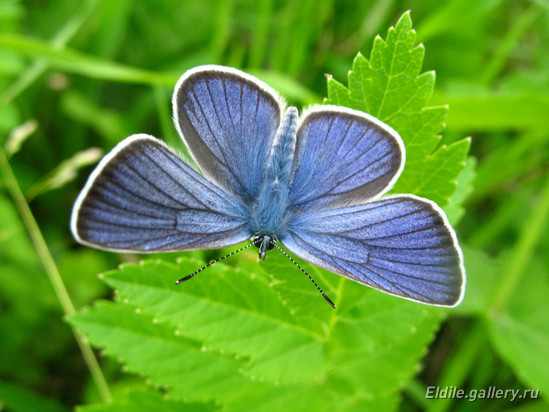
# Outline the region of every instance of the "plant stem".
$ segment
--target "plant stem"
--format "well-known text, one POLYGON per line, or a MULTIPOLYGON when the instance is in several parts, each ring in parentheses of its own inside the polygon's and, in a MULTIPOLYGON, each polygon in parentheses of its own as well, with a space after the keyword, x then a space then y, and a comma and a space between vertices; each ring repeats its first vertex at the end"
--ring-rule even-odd
MULTIPOLYGON (((6 186, 12 197, 42 263, 51 283, 65 315, 68 317, 75 313, 75 309, 66 289, 58 269, 43 237, 41 233, 38 225, 25 199, 3 149, 0 146, 0 171, 2 175, 6 186)), ((85 336, 72 327, 71 328, 73 333, 101 397, 106 403, 112 400, 109 388, 104 377, 94 353, 85 336)))

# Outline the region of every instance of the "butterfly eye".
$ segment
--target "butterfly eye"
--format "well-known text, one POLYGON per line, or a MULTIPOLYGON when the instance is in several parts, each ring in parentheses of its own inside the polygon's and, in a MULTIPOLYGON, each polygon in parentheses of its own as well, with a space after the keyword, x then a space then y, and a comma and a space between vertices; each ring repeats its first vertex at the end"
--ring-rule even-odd
POLYGON ((255 235, 253 239, 253 244, 258 248, 260 247, 263 241, 263 236, 257 235, 255 235))

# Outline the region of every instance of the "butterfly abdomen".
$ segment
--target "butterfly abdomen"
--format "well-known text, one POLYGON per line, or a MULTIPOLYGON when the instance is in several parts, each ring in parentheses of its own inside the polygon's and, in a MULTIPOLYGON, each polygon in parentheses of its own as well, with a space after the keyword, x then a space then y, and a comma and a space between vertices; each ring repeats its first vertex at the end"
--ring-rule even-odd
POLYGON ((282 229, 282 219, 288 203, 288 196, 290 180, 296 140, 298 112, 295 107, 290 107, 286 112, 276 135, 257 201, 252 212, 252 233, 276 237, 282 229))

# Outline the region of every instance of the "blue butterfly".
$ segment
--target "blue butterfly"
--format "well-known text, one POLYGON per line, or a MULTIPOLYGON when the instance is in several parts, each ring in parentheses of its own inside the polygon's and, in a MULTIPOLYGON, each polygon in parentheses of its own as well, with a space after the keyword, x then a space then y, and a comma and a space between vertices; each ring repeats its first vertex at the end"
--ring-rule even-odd
POLYGON ((295 107, 286 108, 283 99, 267 85, 246 73, 227 67, 209 65, 195 68, 185 73, 177 83, 173 97, 174 122, 202 174, 181 159, 164 143, 149 135, 139 134, 126 138, 104 157, 92 173, 75 203, 71 219, 71 230, 76 240, 85 245, 110 251, 146 253, 229 247, 249 239, 258 247, 261 260, 280 241, 287 249, 308 262, 381 291, 415 301, 439 306, 457 306, 463 298, 465 280, 462 254, 455 235, 443 211, 432 201, 411 195, 381 196, 391 188, 403 170, 405 159, 404 145, 398 133, 377 119, 365 113, 341 107, 325 105, 312 106, 300 115, 295 107))

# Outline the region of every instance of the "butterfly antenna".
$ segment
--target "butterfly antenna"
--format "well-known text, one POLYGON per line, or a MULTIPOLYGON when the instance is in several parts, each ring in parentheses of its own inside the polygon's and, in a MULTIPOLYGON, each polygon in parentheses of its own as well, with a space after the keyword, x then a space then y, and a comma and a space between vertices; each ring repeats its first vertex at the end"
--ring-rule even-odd
POLYGON ((335 309, 335 305, 332 301, 323 291, 315 281, 298 263, 287 253, 277 245, 275 243, 275 247, 280 251, 302 271, 311 281, 324 298, 330 305, 331 307, 335 309))
POLYGON ((216 263, 227 258, 248 248, 254 245, 255 244, 251 243, 247 245, 224 256, 212 261, 206 265, 194 272, 180 279, 175 282, 177 284, 181 283, 190 279, 202 271, 216 263))

